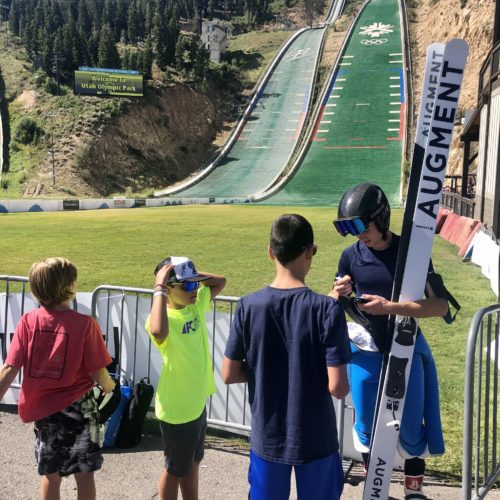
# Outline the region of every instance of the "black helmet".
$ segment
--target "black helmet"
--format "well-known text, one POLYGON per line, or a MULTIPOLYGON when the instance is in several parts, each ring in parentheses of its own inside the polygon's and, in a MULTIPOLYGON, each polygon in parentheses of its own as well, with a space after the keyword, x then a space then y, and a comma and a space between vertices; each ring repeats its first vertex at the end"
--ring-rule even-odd
POLYGON ((361 220, 366 227, 372 220, 380 232, 385 235, 389 228, 390 220, 390 207, 387 199, 384 193, 380 187, 376 185, 367 183, 363 183, 353 187, 343 195, 339 204, 338 213, 338 220, 333 222, 338 231, 344 236, 348 233, 353 234, 359 234, 363 228, 363 225, 354 224, 354 231, 352 230, 353 224, 342 224, 342 222, 357 222, 356 219, 361 220))

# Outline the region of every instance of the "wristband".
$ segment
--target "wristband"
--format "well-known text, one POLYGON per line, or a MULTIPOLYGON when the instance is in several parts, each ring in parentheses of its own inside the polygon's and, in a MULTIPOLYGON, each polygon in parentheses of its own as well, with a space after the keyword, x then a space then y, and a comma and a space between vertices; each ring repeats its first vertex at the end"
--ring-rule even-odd
POLYGON ((160 287, 164 289, 168 288, 167 287, 167 286, 161 283, 155 283, 154 287, 152 288, 160 287))
POLYGON ((153 293, 153 297, 160 296, 166 297, 168 295, 166 291, 162 290, 158 290, 153 293))

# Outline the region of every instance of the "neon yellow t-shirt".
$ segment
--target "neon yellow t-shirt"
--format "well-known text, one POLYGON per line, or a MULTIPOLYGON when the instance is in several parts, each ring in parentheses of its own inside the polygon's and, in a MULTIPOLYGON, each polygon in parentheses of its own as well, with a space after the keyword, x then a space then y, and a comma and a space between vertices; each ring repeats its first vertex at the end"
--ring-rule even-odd
POLYGON ((168 336, 162 344, 157 343, 150 330, 150 316, 146 322, 146 329, 162 357, 162 368, 155 398, 155 412, 158 419, 174 424, 184 423, 197 419, 203 411, 207 397, 215 392, 215 385, 208 341, 208 336, 205 318, 205 313, 211 309, 210 288, 203 286, 198 290, 196 303, 180 309, 167 308, 169 331, 168 336))

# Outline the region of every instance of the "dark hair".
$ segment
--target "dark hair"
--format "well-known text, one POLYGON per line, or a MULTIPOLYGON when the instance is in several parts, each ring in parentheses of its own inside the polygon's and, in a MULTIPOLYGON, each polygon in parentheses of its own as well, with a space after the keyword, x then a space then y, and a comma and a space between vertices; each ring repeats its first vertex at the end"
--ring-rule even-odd
POLYGON ((154 271, 154 275, 156 275, 159 271, 161 269, 165 266, 167 265, 171 265, 172 264, 171 257, 168 257, 159 262, 154 271))
POLYGON ((284 214, 277 218, 272 225, 270 237, 270 247, 273 254, 283 266, 294 260, 304 252, 309 247, 314 244, 314 238, 312 226, 303 216, 296 214, 284 214))

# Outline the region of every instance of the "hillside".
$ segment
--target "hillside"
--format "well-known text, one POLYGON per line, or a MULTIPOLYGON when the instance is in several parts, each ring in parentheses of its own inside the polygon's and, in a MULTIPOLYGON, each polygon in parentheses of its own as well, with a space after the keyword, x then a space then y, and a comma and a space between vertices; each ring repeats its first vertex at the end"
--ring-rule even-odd
MULTIPOLYGON (((74 96, 71 88, 62 86, 59 97, 47 92, 41 76, 33 73, 22 48, 6 31, 6 24, 0 26, 0 43, 8 49, 0 51, 0 85, 5 87, 5 98, 2 102, 2 113, 10 115, 10 128, 5 131, 10 139, 10 171, 2 176, 1 197, 38 196, 108 196, 122 194, 150 195, 152 191, 181 180, 206 164, 227 136, 252 86, 280 45, 291 34, 269 25, 256 32, 235 36, 229 48, 238 62, 243 88, 236 80, 232 89, 223 90, 214 82, 205 84, 201 90, 173 78, 167 84, 158 78, 149 85, 144 99, 108 99, 74 96), (11 140, 22 117, 30 117, 41 129, 42 135, 37 147, 23 145, 11 140), (55 187, 51 186, 53 170, 55 174, 55 187)), ((470 55, 459 107, 461 111, 475 107, 479 69, 491 45, 494 0, 474 0, 474 9, 471 0, 407 0, 410 27, 414 97, 419 102, 422 70, 426 47, 434 41, 445 41, 455 37, 465 38, 470 46, 470 55)), ((358 2, 348 1, 345 14, 330 31, 323 63, 325 72, 334 59, 350 21, 349 13, 358 2)), ((456 137, 450 157, 450 174, 461 171, 461 145, 456 137)))
MULTIPOLYGON (((465 110, 474 110, 477 103, 478 81, 480 70, 485 58, 492 46, 495 0, 408 0, 409 12, 408 16, 410 21, 413 77, 413 85, 415 102, 420 102, 425 52, 427 46, 436 41, 445 41, 455 38, 464 38, 469 45, 469 54, 459 102, 459 112, 461 116, 465 110)), ((459 139, 460 127, 456 127, 449 158, 448 175, 460 175, 462 171, 462 144, 459 139)), ((470 172, 474 172, 475 164, 470 172)))

